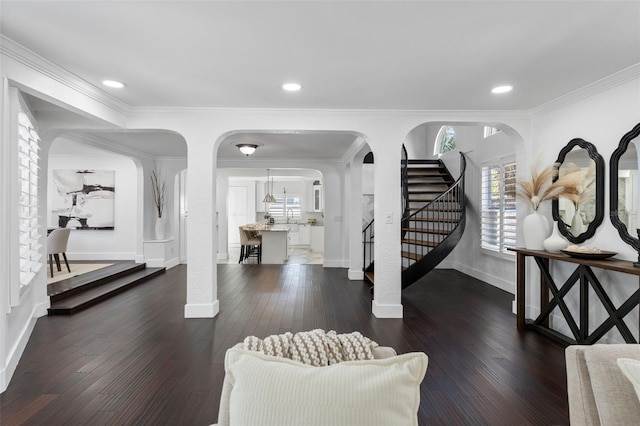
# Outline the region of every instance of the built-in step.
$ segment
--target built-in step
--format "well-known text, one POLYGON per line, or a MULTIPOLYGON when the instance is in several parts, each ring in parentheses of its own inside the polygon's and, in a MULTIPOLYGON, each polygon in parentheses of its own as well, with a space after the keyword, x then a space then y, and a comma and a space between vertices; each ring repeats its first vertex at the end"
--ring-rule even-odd
POLYGON ((146 268, 146 264, 136 264, 132 262, 121 262, 110 266, 49 285, 48 292, 51 302, 51 306, 48 310, 49 315, 70 315, 96 304, 106 299, 114 296, 134 286, 165 272, 165 268, 146 268))

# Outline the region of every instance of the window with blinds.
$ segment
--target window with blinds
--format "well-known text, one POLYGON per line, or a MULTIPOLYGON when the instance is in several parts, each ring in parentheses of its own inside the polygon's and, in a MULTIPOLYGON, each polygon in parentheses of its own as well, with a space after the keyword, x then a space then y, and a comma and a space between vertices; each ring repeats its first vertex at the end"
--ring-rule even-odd
POLYGON ((512 255, 514 252, 507 251, 507 247, 515 247, 516 241, 516 164, 514 160, 508 161, 497 161, 493 164, 482 167, 482 194, 481 235, 481 247, 487 250, 512 255))
POLYGON ((42 265, 41 261, 39 224, 38 209, 38 164, 39 138, 34 126, 28 115, 19 106, 18 123, 18 171, 19 175, 18 202, 19 238, 19 264, 20 285, 25 286, 29 284, 42 265))
POLYGON ((292 195, 274 194, 276 202, 269 205, 269 212, 273 218, 285 218, 301 219, 301 197, 297 195, 292 195))

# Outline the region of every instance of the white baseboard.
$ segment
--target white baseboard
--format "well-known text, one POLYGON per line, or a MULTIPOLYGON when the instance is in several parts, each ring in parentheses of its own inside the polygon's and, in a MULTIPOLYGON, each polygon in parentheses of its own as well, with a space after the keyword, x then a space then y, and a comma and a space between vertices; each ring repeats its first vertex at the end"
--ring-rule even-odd
POLYGON ((145 260, 144 255, 136 255, 134 261, 134 262, 138 264, 143 263, 145 263, 145 260))
POLYGON ((348 279, 351 280, 363 280, 364 278, 364 273, 361 269, 355 270, 349 269, 348 274, 348 279))
POLYGON ((165 263, 165 267, 167 270, 172 268, 178 265, 179 263, 179 259, 180 258, 176 257, 172 259, 170 259, 166 262, 165 263))
POLYGON ((217 253, 217 260, 219 261, 224 260, 228 260, 229 257, 227 252, 223 252, 225 253, 217 253))
POLYGON ((403 308, 402 304, 379 304, 375 299, 372 303, 372 312, 376 318, 403 318, 403 308))
POLYGON ((485 272, 467 266, 460 263, 455 263, 454 269, 471 276, 475 278, 485 282, 493 286, 501 289, 515 295, 515 283, 485 272))
POLYGON ((345 261, 341 259, 327 259, 325 258, 323 262, 323 266, 326 268, 344 268, 349 266, 345 265, 345 261))
POLYGON ((6 368, 4 365, 0 372, 0 393, 4 392, 7 388, 32 333, 38 318, 47 314, 47 310, 50 306, 49 298, 47 301, 36 305, 33 308, 29 319, 25 324, 20 333, 15 345, 11 348, 7 357, 6 368))
POLYGON ((164 267, 167 269, 169 269, 179 264, 179 259, 176 257, 165 261, 164 259, 145 259, 146 266, 149 267, 164 267))
POLYGON ((69 261, 80 260, 84 261, 89 260, 136 260, 136 263, 143 263, 138 261, 139 256, 134 252, 113 252, 109 253, 99 252, 94 253, 88 252, 66 252, 69 261))
POLYGON ((185 318, 214 318, 219 312, 219 301, 217 300, 210 304, 185 304, 185 318))

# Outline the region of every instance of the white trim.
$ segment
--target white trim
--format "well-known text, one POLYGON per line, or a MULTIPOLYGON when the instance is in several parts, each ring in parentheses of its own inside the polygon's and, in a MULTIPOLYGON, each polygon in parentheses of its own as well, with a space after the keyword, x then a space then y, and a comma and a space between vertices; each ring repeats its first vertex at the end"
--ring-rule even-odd
POLYGON ((349 269, 348 272, 348 279, 353 281, 356 280, 363 280, 364 278, 364 273, 361 269, 355 270, 349 269))
POLYGON ((220 261, 228 260, 229 259, 228 252, 220 252, 218 253, 217 254, 217 260, 220 261))
POLYGON ((403 308, 402 304, 380 304, 375 300, 373 300, 372 305, 372 312, 376 318, 403 318, 403 308))
POLYGON ((208 304, 185 304, 184 318, 214 318, 219 312, 219 302, 217 299, 214 303, 208 304))
POLYGON ((475 268, 470 267, 460 263, 456 263, 454 269, 465 274, 482 281, 493 286, 510 293, 514 295, 516 290, 514 282, 507 280, 497 276, 475 268))
POLYGON ((12 377, 16 369, 20 359, 25 349, 36 324, 38 318, 47 315, 47 309, 51 306, 48 297, 46 301, 34 306, 29 319, 25 324, 20 333, 15 345, 10 349, 7 358, 6 367, 0 370, 0 393, 4 392, 7 388, 12 377))
POLYGON ((131 107, 117 98, 78 77, 65 69, 19 44, 4 35, 0 34, 0 54, 4 55, 29 68, 97 102, 114 111, 123 115, 127 115, 130 111, 131 107))
POLYGON ((551 112, 588 98, 599 93, 620 85, 627 83, 627 82, 640 77, 640 64, 636 64, 596 81, 536 107, 530 110, 530 118, 537 118, 551 112))

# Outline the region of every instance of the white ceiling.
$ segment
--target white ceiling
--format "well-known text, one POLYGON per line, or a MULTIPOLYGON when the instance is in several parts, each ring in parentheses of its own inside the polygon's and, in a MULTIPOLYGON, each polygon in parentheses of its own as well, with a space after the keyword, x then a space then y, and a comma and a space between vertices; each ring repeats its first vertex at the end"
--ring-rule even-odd
MULTIPOLYGON (((131 106, 191 107, 470 110, 528 110, 640 62, 640 1, 282 1, 1 1, 0 33, 97 86, 106 78, 121 80, 128 85, 124 90, 104 89, 131 106), (304 85, 299 93, 284 93, 279 85, 292 79, 304 85), (500 97, 489 92, 494 85, 512 83, 514 91, 500 97)), ((301 149, 319 145, 315 139, 301 144, 284 135, 277 140, 293 156, 310 155, 301 149)), ((325 139, 342 147, 345 135, 325 135, 325 139)), ((259 155, 271 156, 266 145, 259 155)), ((314 151, 313 155, 326 155, 324 149, 314 151)))

